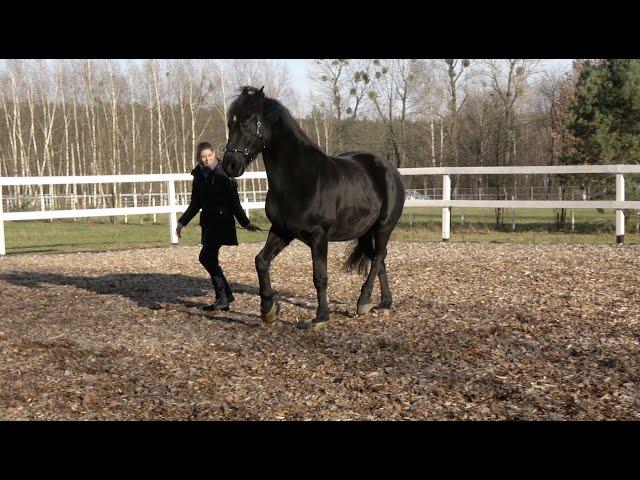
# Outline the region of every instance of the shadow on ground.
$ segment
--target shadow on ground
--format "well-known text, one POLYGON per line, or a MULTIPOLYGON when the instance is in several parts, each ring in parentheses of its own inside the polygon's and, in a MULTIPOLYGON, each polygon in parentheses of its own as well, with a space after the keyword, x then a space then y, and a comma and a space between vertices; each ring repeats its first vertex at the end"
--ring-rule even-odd
MULTIPOLYGON (((0 281, 6 281, 16 285, 37 289, 44 288, 48 285, 70 286, 87 290, 95 293, 112 295, 116 294, 134 301, 138 306, 154 309, 160 309, 165 304, 183 305, 190 308, 203 306, 214 301, 214 292, 210 281, 200 277, 194 277, 178 274, 144 273, 134 273, 112 274, 94 277, 65 275, 53 273, 21 272, 13 272, 0 275, 0 281), (188 297, 208 297, 206 302, 194 302, 188 297)), ((305 298, 294 295, 290 292, 277 292, 278 300, 308 310, 316 310, 315 298, 305 298)), ((259 296, 259 290, 257 286, 231 282, 231 287, 234 293, 241 293, 259 296)))

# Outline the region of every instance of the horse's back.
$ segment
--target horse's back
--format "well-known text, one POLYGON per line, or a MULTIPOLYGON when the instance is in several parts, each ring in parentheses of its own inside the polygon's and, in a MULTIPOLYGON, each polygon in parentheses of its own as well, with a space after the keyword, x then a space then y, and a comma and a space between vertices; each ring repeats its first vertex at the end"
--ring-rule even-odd
POLYGON ((349 151, 336 155, 336 158, 343 159, 350 159, 366 165, 367 164, 377 164, 389 166, 391 165, 389 163, 373 154, 367 152, 357 151, 349 151))
POLYGON ((392 175, 396 175, 401 179, 398 169, 390 163, 387 159, 380 157, 368 152, 358 151, 350 151, 341 153, 332 158, 340 160, 346 160, 355 162, 369 169, 373 172, 378 171, 383 171, 392 175))
POLYGON ((382 175, 388 188, 392 185, 401 190, 404 197, 404 188, 401 176, 399 170, 386 159, 367 152, 357 151, 348 151, 335 156, 334 158, 341 160, 348 160, 358 164, 372 174, 378 176, 382 175))

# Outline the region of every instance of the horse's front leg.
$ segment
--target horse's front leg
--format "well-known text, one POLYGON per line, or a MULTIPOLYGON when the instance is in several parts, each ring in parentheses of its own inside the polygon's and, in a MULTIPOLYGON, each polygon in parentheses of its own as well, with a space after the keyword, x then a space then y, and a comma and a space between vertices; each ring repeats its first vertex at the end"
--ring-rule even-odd
POLYGON ((318 307, 315 319, 310 323, 303 323, 299 324, 299 328, 308 328, 319 329, 325 327, 329 318, 329 311, 326 294, 327 290, 328 277, 327 272, 328 237, 324 231, 313 236, 308 243, 311 248, 313 267, 313 279, 317 294, 318 307))
POLYGON ((275 293, 271 286, 269 274, 270 263, 291 241, 277 235, 271 228, 267 239, 265 245, 255 258, 255 263, 259 281, 261 302, 261 314, 262 320, 266 323, 273 323, 277 318, 278 310, 278 306, 275 300, 275 293))

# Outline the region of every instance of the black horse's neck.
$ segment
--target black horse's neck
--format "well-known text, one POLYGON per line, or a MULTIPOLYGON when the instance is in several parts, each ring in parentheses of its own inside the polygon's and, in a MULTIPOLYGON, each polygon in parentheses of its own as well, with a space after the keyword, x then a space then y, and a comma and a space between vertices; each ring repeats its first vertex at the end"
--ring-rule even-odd
POLYGON ((282 105, 278 104, 270 107, 280 111, 272 112, 274 119, 270 126, 270 140, 268 146, 263 152, 263 158, 270 184, 274 188, 289 186, 294 182, 299 182, 301 187, 307 188, 306 182, 315 181, 321 164, 325 162, 327 157, 320 150, 306 135, 303 130, 299 127, 289 112, 282 105))

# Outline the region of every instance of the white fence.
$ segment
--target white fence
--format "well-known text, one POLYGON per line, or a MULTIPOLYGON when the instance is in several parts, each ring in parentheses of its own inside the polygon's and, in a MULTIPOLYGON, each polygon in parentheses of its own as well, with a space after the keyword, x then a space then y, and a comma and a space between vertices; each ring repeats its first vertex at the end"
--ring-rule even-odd
POLYGON ((518 208, 527 208, 616 209, 616 239, 618 243, 623 243, 625 230, 624 209, 640 209, 640 201, 625 201, 625 185, 624 178, 625 174, 640 174, 640 165, 582 165, 580 166, 531 166, 509 167, 455 167, 399 169, 403 175, 443 175, 443 194, 441 200, 413 200, 405 202, 405 206, 431 207, 442 207, 442 237, 445 242, 450 238, 450 223, 451 207, 463 207, 518 208), (616 201, 595 201, 583 200, 579 201, 553 200, 536 201, 532 200, 451 200, 451 175, 465 175, 526 174, 616 174, 616 201))
MULTIPOLYGON (((640 210, 640 201, 625 201, 624 174, 640 174, 640 165, 608 165, 606 166, 554 166, 496 167, 468 167, 412 168, 400 169, 401 175, 440 175, 443 181, 442 198, 430 200, 420 199, 408 199, 405 203, 405 207, 442 207, 442 237, 445 242, 450 238, 451 207, 479 208, 483 207, 498 208, 543 208, 616 209, 616 236, 618 243, 622 243, 624 236, 624 210, 631 209, 640 210), (494 174, 616 174, 616 200, 605 201, 519 200, 451 200, 451 175, 492 175, 494 174)), ((192 181, 191 174, 141 174, 135 175, 74 176, 47 177, 0 177, 0 255, 5 255, 4 221, 11 221, 62 218, 141 215, 165 213, 170 214, 169 231, 170 243, 175 244, 179 243, 175 233, 177 222, 176 214, 185 211, 188 205, 176 203, 175 181, 192 181), (11 212, 3 212, 2 189, 6 186, 135 183, 138 182, 165 182, 168 195, 167 205, 140 207, 77 209, 68 210, 50 210, 11 212)), ((246 211, 264 208, 264 202, 253 202, 245 201, 241 204, 246 211)), ((239 179, 266 179, 266 172, 247 172, 239 179)))

